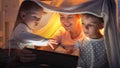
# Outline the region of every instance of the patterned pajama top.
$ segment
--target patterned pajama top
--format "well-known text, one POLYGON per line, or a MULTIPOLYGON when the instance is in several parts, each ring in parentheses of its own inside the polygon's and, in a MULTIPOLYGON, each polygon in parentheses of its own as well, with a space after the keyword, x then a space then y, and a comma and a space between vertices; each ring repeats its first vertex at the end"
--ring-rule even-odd
POLYGON ((98 39, 94 39, 86 38, 82 40, 77 42, 77 43, 75 47, 75 48, 79 48, 80 50, 80 55, 78 63, 78 67, 79 66, 83 68, 108 68, 108 63, 107 59, 106 50, 104 43, 104 39, 102 38, 98 39))

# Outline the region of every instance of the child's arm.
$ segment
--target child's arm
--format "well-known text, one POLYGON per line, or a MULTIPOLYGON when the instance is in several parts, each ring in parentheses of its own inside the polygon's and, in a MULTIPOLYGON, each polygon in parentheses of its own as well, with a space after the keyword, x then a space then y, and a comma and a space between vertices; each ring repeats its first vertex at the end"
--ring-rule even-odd
POLYGON ((58 47, 58 43, 54 40, 53 39, 49 39, 48 42, 48 46, 43 47, 43 49, 49 51, 53 51, 58 47))
POLYGON ((30 45, 43 46, 47 46, 48 40, 48 39, 41 36, 37 35, 27 32, 23 32, 18 34, 20 35, 18 37, 17 35, 17 40, 18 38, 21 42, 22 43, 26 45, 30 45))

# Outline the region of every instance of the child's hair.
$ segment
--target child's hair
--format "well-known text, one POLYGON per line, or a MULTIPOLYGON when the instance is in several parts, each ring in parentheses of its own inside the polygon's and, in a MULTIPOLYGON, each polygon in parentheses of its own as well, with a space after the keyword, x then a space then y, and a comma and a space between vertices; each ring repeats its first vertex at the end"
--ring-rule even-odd
POLYGON ((36 3, 32 1, 23 1, 19 9, 18 15, 15 23, 14 26, 13 30, 14 30, 16 26, 20 23, 23 23, 22 19, 20 15, 20 14, 22 11, 26 13, 28 13, 32 11, 36 11, 40 10, 43 11, 43 8, 39 5, 36 3))
POLYGON ((92 14, 86 13, 84 14, 82 14, 82 18, 84 16, 88 18, 92 18, 95 19, 96 22, 100 23, 104 23, 104 21, 102 17, 98 17, 92 14))

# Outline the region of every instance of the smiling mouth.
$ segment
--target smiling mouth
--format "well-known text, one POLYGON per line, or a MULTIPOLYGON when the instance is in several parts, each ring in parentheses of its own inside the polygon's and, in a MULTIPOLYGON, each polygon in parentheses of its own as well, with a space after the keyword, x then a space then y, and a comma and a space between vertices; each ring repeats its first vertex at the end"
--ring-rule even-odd
POLYGON ((66 25, 64 24, 65 27, 69 27, 73 24, 66 25))

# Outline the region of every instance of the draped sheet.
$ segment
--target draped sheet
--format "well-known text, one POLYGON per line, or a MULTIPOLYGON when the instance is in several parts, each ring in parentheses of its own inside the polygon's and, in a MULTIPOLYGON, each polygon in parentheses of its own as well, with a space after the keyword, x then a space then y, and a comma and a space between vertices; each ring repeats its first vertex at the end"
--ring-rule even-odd
POLYGON ((53 11, 63 13, 74 14, 89 13, 93 14, 97 16, 105 18, 104 19, 104 34, 105 42, 107 50, 107 52, 110 68, 120 68, 120 57, 119 59, 120 55, 120 34, 117 28, 117 24, 116 5, 115 0, 83 0, 85 1, 81 0, 52 0, 57 2, 53 2, 52 5, 47 4, 42 2, 39 0, 32 0, 35 2, 46 9, 50 11, 53 11), (59 5, 55 5, 55 3, 59 3, 59 5))

